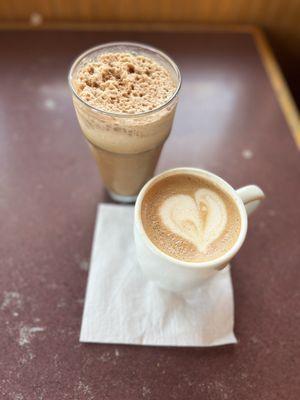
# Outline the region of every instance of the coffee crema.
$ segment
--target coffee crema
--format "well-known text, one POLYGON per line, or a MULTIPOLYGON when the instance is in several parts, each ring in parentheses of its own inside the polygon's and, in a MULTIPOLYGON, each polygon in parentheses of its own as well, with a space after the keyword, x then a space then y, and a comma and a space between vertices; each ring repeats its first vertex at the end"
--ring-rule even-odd
POLYGON ((237 206, 229 194, 218 185, 205 178, 185 173, 178 173, 164 178, 152 185, 145 194, 141 207, 141 218, 144 229, 148 237, 156 247, 171 257, 188 262, 203 262, 215 259, 228 252, 238 239, 241 227, 241 217, 237 206))

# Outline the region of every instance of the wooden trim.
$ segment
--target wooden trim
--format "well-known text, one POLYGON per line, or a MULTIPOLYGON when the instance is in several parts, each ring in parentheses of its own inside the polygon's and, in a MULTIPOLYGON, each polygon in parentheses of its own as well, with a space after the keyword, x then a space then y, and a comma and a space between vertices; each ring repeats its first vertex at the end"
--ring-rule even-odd
POLYGON ((287 122, 293 135, 294 139, 299 150, 300 150, 300 119, 298 110, 284 77, 264 34, 259 28, 254 28, 253 34, 256 44, 258 50, 267 73, 280 106, 287 122))
POLYGON ((253 25, 226 24, 222 25, 218 24, 214 25, 177 23, 97 23, 49 22, 36 26, 23 22, 11 22, 13 23, 0 22, 0 30, 69 30, 92 31, 153 31, 170 32, 174 31, 179 32, 199 32, 203 31, 220 32, 248 33, 252 35, 266 71, 280 106, 291 131, 297 146, 300 150, 300 122, 298 110, 284 77, 265 36, 261 29, 253 25))
POLYGON ((104 22, 96 23, 58 22, 45 22, 36 26, 29 23, 31 22, 8 22, 0 21, 0 30, 67 30, 90 31, 131 31, 174 32, 190 32, 213 31, 218 32, 220 31, 242 33, 252 33, 255 29, 253 25, 242 24, 244 25, 236 24, 208 24, 186 23, 138 23, 134 22, 130 23, 122 23, 124 22, 116 23, 112 22, 102 23, 104 22))

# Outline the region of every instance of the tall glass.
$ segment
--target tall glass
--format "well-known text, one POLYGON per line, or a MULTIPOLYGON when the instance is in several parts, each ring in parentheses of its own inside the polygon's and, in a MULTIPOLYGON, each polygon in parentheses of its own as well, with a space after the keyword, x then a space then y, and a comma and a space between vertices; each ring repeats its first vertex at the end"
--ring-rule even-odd
POLYGON ((105 185, 111 197, 115 200, 122 202, 134 202, 143 184, 152 177, 164 143, 170 133, 178 99, 178 94, 181 83, 181 78, 179 70, 175 63, 164 53, 154 48, 145 45, 127 42, 115 42, 98 46, 87 51, 78 57, 73 64, 69 73, 69 83, 72 91, 73 101, 80 126, 93 154, 105 185), (175 82, 176 88, 171 97, 162 105, 154 110, 133 114, 110 112, 99 109, 90 105, 77 95, 76 84, 76 78, 81 68, 91 61, 94 61, 101 53, 113 53, 122 52, 147 56, 166 68, 175 82))

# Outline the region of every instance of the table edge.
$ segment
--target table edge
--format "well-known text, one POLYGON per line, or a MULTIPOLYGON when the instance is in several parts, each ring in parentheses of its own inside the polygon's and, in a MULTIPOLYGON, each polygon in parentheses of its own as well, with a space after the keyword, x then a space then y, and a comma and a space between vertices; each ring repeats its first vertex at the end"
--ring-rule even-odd
POLYGON ((296 105, 284 76, 268 41, 262 29, 252 24, 210 24, 164 23, 130 23, 126 22, 106 23, 102 22, 98 23, 58 22, 45 22, 41 21, 40 25, 33 25, 28 22, 0 22, 0 31, 6 30, 68 30, 91 31, 126 31, 169 32, 199 32, 203 31, 214 32, 221 32, 246 33, 252 35, 258 52, 273 90, 295 142, 296 146, 300 151, 300 122, 299 113, 296 105))
POLYGON ((284 76, 268 41, 263 31, 256 27, 252 27, 252 32, 255 42, 258 51, 269 79, 278 102, 284 115, 294 139, 296 146, 300 151, 300 124, 299 113, 296 105, 284 76))

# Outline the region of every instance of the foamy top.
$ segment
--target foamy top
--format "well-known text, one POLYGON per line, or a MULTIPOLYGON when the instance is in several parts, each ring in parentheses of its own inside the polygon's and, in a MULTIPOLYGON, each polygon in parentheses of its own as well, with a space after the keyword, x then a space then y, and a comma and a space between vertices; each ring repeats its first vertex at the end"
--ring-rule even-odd
POLYGON ((75 86, 77 94, 85 101, 92 106, 105 111, 128 114, 134 114, 153 110, 166 103, 176 89, 176 85, 168 70, 154 60, 146 56, 133 54, 124 52, 118 53, 107 53, 99 54, 96 59, 90 61, 80 69, 75 81, 75 86))
POLYGON ((213 184, 201 178, 185 174, 168 177, 154 185, 145 196, 142 206, 142 219, 144 228, 151 241, 164 252, 174 257, 187 261, 201 262, 219 257, 230 249, 238 238, 241 224, 240 217, 237 207, 229 195, 213 184))

